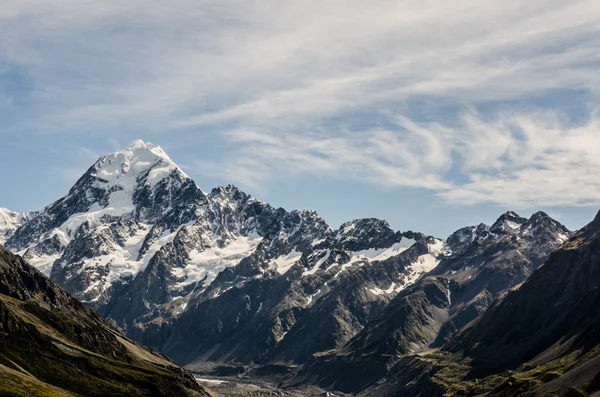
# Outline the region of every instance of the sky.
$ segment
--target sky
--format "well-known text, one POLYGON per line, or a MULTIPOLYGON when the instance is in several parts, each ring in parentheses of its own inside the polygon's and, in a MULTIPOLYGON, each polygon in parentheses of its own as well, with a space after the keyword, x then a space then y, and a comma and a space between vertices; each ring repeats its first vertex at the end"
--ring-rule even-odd
POLYGON ((525 216, 542 209, 574 230, 592 219, 600 207, 600 3, 596 0, 539 0, 531 3, 520 0, 373 0, 255 0, 174 0, 170 2, 149 0, 3 0, 0 13, 0 206, 19 211, 40 209, 63 195, 100 155, 117 150, 138 139, 158 144, 205 190, 231 182, 258 198, 287 209, 316 209, 334 228, 348 220, 371 216, 388 220, 395 229, 419 231, 442 237, 465 225, 491 222, 509 209, 525 216))

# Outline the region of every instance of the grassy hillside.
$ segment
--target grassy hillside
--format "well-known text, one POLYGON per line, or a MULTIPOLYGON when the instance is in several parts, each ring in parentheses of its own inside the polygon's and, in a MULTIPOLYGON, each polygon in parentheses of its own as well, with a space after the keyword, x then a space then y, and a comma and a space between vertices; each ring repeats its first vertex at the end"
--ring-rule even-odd
POLYGON ((113 327, 21 259, 0 247, 0 395, 7 396, 210 396, 209 392, 196 383, 190 375, 165 357, 149 350, 125 338, 113 327))

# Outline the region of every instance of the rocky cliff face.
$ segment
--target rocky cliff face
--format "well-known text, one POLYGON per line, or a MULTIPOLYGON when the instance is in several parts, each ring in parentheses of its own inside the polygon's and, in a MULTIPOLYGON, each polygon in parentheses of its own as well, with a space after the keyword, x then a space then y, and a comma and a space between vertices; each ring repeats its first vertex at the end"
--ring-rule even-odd
POLYGON ((305 245, 304 252, 271 260, 264 260, 264 250, 268 247, 276 247, 282 236, 278 233, 265 237, 255 253, 236 266, 221 273, 211 285, 176 304, 168 305, 137 322, 132 333, 136 338, 188 365, 209 362, 213 363, 301 364, 317 353, 338 347, 354 335, 376 316, 397 293, 412 283, 424 272, 437 265, 442 241, 414 233, 396 233, 385 222, 374 219, 364 219, 345 224, 337 231, 325 230, 326 234, 313 235, 305 245))
POLYGON ((538 364, 547 362, 564 355, 566 351, 590 351, 600 343, 597 332, 600 326, 598 313, 600 301, 600 215, 553 253, 545 264, 522 285, 499 300, 476 322, 445 348, 450 351, 464 351, 473 359, 473 372, 479 376, 507 369, 513 369, 525 362, 532 360, 538 364))
POLYGON ((16 255, 10 253, 0 246, 0 394, 20 396, 75 395, 99 396, 103 395, 124 396, 210 396, 208 392, 198 385, 191 376, 164 357, 127 339, 114 328, 16 255))

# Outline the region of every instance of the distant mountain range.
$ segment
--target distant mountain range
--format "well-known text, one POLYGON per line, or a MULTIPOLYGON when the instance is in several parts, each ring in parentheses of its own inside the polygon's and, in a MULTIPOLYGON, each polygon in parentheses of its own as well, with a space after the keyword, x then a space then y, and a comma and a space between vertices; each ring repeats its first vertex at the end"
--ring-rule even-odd
MULTIPOLYGON (((513 212, 502 214, 494 224, 463 227, 444 240, 412 231, 394 231, 385 221, 371 218, 349 221, 334 231, 316 212, 276 209, 230 185, 204 193, 158 146, 139 141, 120 151, 102 157, 80 178, 67 195, 38 212, 21 214, 0 210, 0 236, 11 249, 132 338, 166 354, 195 372, 267 378, 284 386, 315 385, 325 389, 365 395, 476 395, 493 390, 500 393, 537 393, 543 385, 558 382, 552 390, 591 393, 594 382, 587 375, 584 386, 563 377, 579 365, 574 352, 583 353, 575 339, 585 316, 595 317, 593 292, 599 283, 592 243, 596 221, 575 235, 542 211, 524 219, 513 212), (523 380, 536 365, 543 367, 529 385, 523 380), (591 259, 580 264, 581 255, 591 259), (544 367, 558 361, 558 367, 544 367)), ((594 355, 594 322, 584 326, 589 358, 594 355)))

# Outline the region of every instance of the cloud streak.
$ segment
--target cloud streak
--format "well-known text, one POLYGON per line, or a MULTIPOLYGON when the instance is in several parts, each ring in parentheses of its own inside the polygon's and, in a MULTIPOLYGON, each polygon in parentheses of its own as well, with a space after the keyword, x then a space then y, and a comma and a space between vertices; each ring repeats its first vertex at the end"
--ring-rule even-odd
POLYGON ((380 0, 373 2, 350 0, 255 1, 177 0, 168 4, 150 0, 119 1, 10 1, 0 12, 0 25, 5 33, 0 44, 0 78, 15 69, 28 83, 28 97, 15 102, 10 94, 0 93, 0 110, 15 119, 0 129, 3 135, 33 131, 46 134, 103 134, 114 130, 119 142, 142 133, 203 136, 221 143, 227 151, 195 163, 200 171, 261 190, 278 179, 321 174, 340 180, 362 181, 373 185, 429 189, 448 203, 489 203, 511 207, 600 205, 600 186, 593 178, 598 169, 598 96, 600 85, 600 6, 596 0, 544 0, 525 5, 521 0, 491 1, 470 0, 444 1, 380 0), (572 99, 579 105, 562 109, 572 99))
POLYGON ((221 174, 224 178, 248 185, 258 190, 279 179, 305 175, 326 175, 349 181, 361 181, 386 187, 408 187, 429 189, 448 202, 458 204, 490 203, 506 207, 531 208, 546 206, 579 206, 600 205, 600 179, 596 176, 600 166, 600 120, 596 111, 581 123, 575 124, 566 116, 551 111, 518 114, 498 115, 492 120, 485 120, 472 111, 466 111, 461 117, 460 124, 452 129, 437 123, 418 123, 403 117, 397 118, 395 128, 360 131, 339 131, 335 137, 329 129, 326 135, 317 133, 297 135, 289 134, 273 134, 265 131, 243 130, 234 131, 230 138, 240 150, 232 150, 229 156, 218 163, 198 163, 197 167, 210 175, 221 174))

